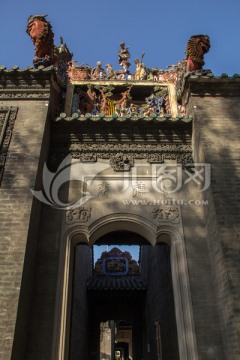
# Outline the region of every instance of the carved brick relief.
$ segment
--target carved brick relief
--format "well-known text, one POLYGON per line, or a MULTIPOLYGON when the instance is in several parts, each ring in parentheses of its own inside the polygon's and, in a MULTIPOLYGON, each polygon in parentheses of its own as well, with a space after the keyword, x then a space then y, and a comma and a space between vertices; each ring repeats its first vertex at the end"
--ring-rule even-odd
POLYGON ((135 122, 130 120, 125 122, 114 121, 105 122, 100 119, 95 122, 68 121, 59 121, 53 122, 53 133, 49 165, 55 170, 63 159, 70 154, 73 159, 79 159, 82 163, 104 162, 109 164, 115 172, 123 172, 130 171, 136 164, 140 160, 152 164, 160 164, 170 160, 178 163, 184 166, 192 162, 191 127, 191 123, 181 124, 154 122, 135 122))
POLYGON ((160 223, 160 222, 165 221, 173 223, 179 223, 180 221, 180 213, 178 207, 174 206, 167 206, 163 207, 159 207, 154 209, 153 212, 153 219, 160 223))
POLYGON ((84 223, 88 221, 91 217, 91 208, 85 207, 83 206, 78 208, 67 210, 66 215, 66 223, 68 224, 72 224, 76 222, 84 223))
POLYGON ((3 90, 5 91, 0 91, 0 99, 30 99, 34 100, 39 99, 48 99, 50 96, 50 92, 45 90, 36 91, 32 90, 26 91, 27 90, 22 91, 18 90, 3 90))
POLYGON ((51 72, 46 72, 35 70, 28 69, 28 68, 20 70, 15 69, 15 71, 11 70, 2 70, 0 65, 0 99, 5 100, 5 99, 12 100, 16 99, 21 100, 29 99, 33 100, 44 99, 48 99, 50 96, 50 81, 51 72))
POLYGON ((141 159, 145 160, 149 163, 163 163, 165 159, 175 160, 179 163, 184 164, 192 163, 192 150, 190 144, 175 145, 175 144, 170 145, 154 144, 144 146, 137 144, 130 144, 96 143, 74 143, 64 149, 63 145, 61 148, 55 147, 51 155, 51 163, 59 162, 70 153, 73 159, 80 159, 81 162, 95 162, 102 159, 109 159, 110 166, 117 172, 126 171, 130 171, 134 164, 134 160, 141 159))
POLYGON ((3 175, 4 167, 6 159, 8 148, 11 140, 12 132, 17 113, 18 108, 16 107, 0 107, 0 184, 3 175))

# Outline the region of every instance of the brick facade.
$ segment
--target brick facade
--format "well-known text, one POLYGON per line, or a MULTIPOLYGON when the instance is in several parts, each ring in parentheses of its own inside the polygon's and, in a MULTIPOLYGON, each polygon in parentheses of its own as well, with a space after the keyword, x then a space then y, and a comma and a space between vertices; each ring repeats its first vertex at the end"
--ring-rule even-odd
POLYGON ((8 359, 25 358, 25 349, 28 330, 28 324, 32 299, 31 298, 34 280, 34 271, 35 265, 38 261, 36 257, 41 204, 33 198, 30 190, 39 185, 43 163, 47 157, 49 145, 49 116, 51 112, 49 104, 51 83, 50 84, 51 74, 44 74, 40 77, 27 74, 16 75, 13 73, 1 74, 0 106, 18 109, 6 157, 0 189, 0 211, 1 215, 0 232, 0 245, 1 259, 0 282, 1 289, 0 294, 1 319, 0 336, 1 342, 0 357, 4 360, 8 359), (13 346, 14 335, 15 341, 13 346))
MULTIPOLYGON (((56 306, 63 291, 59 287, 59 270, 63 261, 62 245, 66 238, 68 229, 66 223, 65 212, 44 205, 32 197, 30 189, 41 189, 43 163, 55 152, 48 149, 61 148, 64 133, 58 134, 52 123, 61 109, 60 87, 54 77, 54 71, 35 71, 23 74, 11 72, 3 74, 3 86, 0 93, 0 107, 16 107, 17 111, 11 138, 7 151, 0 188, 0 212, 1 216, 0 229, 0 255, 1 259, 0 278, 0 357, 4 360, 57 360, 59 344, 57 339, 58 325, 56 321, 61 311, 56 306)), ((178 194, 178 199, 191 200, 208 200, 208 206, 181 206, 181 227, 185 245, 198 355, 199 360, 215 359, 222 360, 238 360, 240 355, 239 281, 240 277, 239 256, 239 121, 240 112, 239 97, 239 79, 196 79, 190 78, 185 85, 189 95, 187 108, 188 114, 193 116, 192 127, 192 143, 190 139, 191 131, 189 124, 186 125, 186 137, 178 129, 185 124, 164 123, 146 127, 149 136, 145 136, 143 125, 127 125, 123 130, 142 141, 143 154, 147 141, 149 146, 164 139, 171 150, 174 142, 179 146, 181 142, 192 146, 192 156, 196 163, 210 162, 212 175, 210 188, 203 193, 197 193, 195 188, 190 185, 178 194), (155 134, 156 127, 159 132, 155 134)), ((158 261, 161 256, 161 246, 146 250, 145 261, 150 261, 152 268, 144 271, 150 276, 147 300, 147 312, 152 323, 165 312, 161 308, 162 303, 154 292, 160 293, 171 276, 170 262, 164 257, 166 273, 156 288, 154 284, 162 265, 158 261)), ((106 123, 96 131, 95 125, 81 125, 85 135, 91 135, 90 143, 100 128, 111 131, 102 143, 114 137, 121 139, 121 122, 115 126, 106 123)), ((86 296, 80 291, 89 273, 81 268, 84 273, 73 297, 82 303, 79 309, 76 303, 73 308, 74 320, 80 320, 86 306, 86 296)), ((82 138, 77 123, 72 125, 64 124, 63 129, 72 126, 73 132, 69 131, 65 137, 70 144, 73 139, 81 144, 82 138)), ((121 214, 124 210, 108 202, 100 208, 94 210, 99 217, 115 211, 121 214)), ((88 268, 91 249, 87 247, 82 254, 77 254, 78 260, 88 268)), ((84 347, 83 340, 78 350, 76 337, 73 333, 70 359, 84 347)), ((171 341, 163 340, 163 348, 175 347, 176 335, 173 331, 171 341)), ((171 285, 167 284, 169 302, 174 306, 171 285)), ((79 334, 83 334, 86 323, 82 322, 78 329, 79 334)), ((72 196, 68 188, 61 191, 65 197, 72 196)), ((84 227, 82 223, 73 225, 74 229, 84 227)), ((174 316, 170 313, 169 318, 174 323, 174 316)), ((97 217, 90 223, 93 228, 97 217)), ((173 354, 168 359, 175 359, 173 354)))
POLYGON ((211 188, 206 195, 210 205, 205 210, 204 216, 206 223, 207 239, 212 272, 212 277, 219 310, 220 328, 224 345, 225 359, 237 360, 240 356, 239 299, 240 280, 239 256, 240 252, 239 233, 240 214, 239 199, 239 178, 240 174, 239 155, 239 134, 240 126, 239 122, 240 110, 239 100, 240 92, 238 78, 229 80, 201 81, 195 82, 190 80, 191 97, 189 107, 194 114, 193 144, 194 158, 200 162, 205 161, 211 163, 211 188))

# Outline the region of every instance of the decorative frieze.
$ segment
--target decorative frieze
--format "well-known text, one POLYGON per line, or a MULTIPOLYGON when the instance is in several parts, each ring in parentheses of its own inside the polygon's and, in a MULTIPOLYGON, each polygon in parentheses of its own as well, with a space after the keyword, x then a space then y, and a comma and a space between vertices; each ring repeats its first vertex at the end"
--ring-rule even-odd
POLYGON ((16 107, 0 107, 0 183, 2 182, 1 181, 4 169, 7 153, 11 138, 15 120, 16 118, 18 108, 16 107))
POLYGON ((30 89, 38 91, 39 90, 50 89, 50 82, 48 81, 41 81, 41 83, 40 83, 35 80, 28 80, 30 79, 22 80, 18 80, 14 82, 8 79, 4 85, 4 80, 0 85, 0 89, 5 89, 5 91, 10 90, 16 89, 17 90, 28 90, 30 89))
POLYGON ((147 143, 143 144, 137 143, 116 143, 112 142, 96 143, 88 143, 84 142, 82 143, 72 143, 68 148, 71 153, 80 152, 84 154, 87 149, 87 153, 110 153, 108 152, 115 153, 113 152, 120 153, 129 153, 139 154, 139 158, 142 158, 143 154, 146 154, 150 157, 148 158, 153 160, 153 163, 157 159, 154 154, 155 152, 158 153, 164 152, 167 153, 177 152, 182 153, 186 152, 191 151, 191 144, 151 144, 147 143))
POLYGON ((2 70, 0 65, 0 89, 8 90, 13 89, 23 90, 28 89, 37 90, 50 89, 51 83, 50 81, 53 74, 54 78, 56 77, 54 71, 52 67, 47 69, 41 70, 42 69, 37 70, 29 69, 28 68, 14 71, 8 70, 2 70))
POLYGON ((54 148, 50 159, 53 166, 70 153, 73 159, 79 159, 83 162, 95 162, 98 160, 109 159, 110 166, 117 172, 122 171, 130 171, 134 164, 134 160, 145 160, 149 163, 162 163, 166 160, 175 160, 176 162, 184 165, 192 162, 192 150, 190 144, 184 144, 180 145, 174 144, 165 145, 157 144, 149 144, 144 146, 139 144, 115 144, 107 142, 109 143, 75 143, 70 145, 70 147, 54 148))
POLYGON ((53 66, 45 69, 33 69, 29 67, 25 69, 18 69, 17 67, 13 69, 4 69, 0 65, 0 99, 5 100, 14 100, 29 99, 33 100, 44 99, 48 99, 50 96, 50 91, 56 84, 56 75, 54 71, 53 66))
POLYGON ((122 153, 118 153, 118 154, 115 155, 115 154, 110 157, 110 164, 114 171, 129 171, 134 165, 134 160, 133 156, 126 155, 122 153))
POLYGON ((16 99, 30 99, 34 100, 39 99, 49 99, 50 95, 50 90, 44 90, 40 91, 28 90, 22 91, 24 90, 0 90, 0 99, 11 99, 15 100, 16 99))

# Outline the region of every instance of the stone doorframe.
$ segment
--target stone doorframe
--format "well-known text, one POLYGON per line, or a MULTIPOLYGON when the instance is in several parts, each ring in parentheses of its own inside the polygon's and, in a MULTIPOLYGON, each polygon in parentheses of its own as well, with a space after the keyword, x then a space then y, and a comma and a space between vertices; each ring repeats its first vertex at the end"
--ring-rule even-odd
POLYGON ((102 236, 113 231, 120 231, 122 230, 134 232, 142 236, 153 246, 160 242, 167 242, 171 249, 170 254, 175 309, 177 328, 179 352, 180 360, 198 360, 198 355, 195 330, 189 279, 186 253, 184 239, 182 230, 178 225, 177 229, 172 225, 165 224, 158 226, 142 216, 130 214, 116 214, 108 215, 97 220, 87 225, 74 226, 68 229, 63 238, 59 264, 58 284, 56 298, 56 307, 54 331, 54 340, 51 360, 68 360, 70 324, 71 302, 73 270, 74 249, 77 244, 84 243, 92 245, 102 236))

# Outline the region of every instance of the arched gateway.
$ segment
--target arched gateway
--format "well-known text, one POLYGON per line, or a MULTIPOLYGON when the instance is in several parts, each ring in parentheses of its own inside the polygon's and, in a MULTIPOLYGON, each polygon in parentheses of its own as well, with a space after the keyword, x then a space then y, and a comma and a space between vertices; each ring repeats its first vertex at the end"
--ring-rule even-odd
MULTIPOLYGON (((120 326, 117 331, 121 334, 121 321, 126 322, 125 330, 131 331, 131 340, 125 353, 136 358, 154 357, 160 359, 168 358, 177 360, 198 359, 197 353, 188 275, 185 247, 181 227, 167 224, 156 224, 143 216, 126 213, 116 213, 112 215, 104 216, 84 226, 73 226, 67 230, 62 247, 62 261, 60 266, 58 306, 56 328, 56 347, 52 358, 56 358, 57 351, 59 360, 91 359, 101 359, 100 354, 100 327, 107 322, 110 334, 112 321, 120 326), (96 243, 111 245, 139 245, 141 249, 139 272, 133 276, 121 275, 110 276, 106 273, 97 276, 91 263, 93 247, 96 243), (164 332, 172 335, 165 337, 164 332), (155 338, 159 331, 159 339, 155 338)), ((124 341, 121 345, 123 350, 124 341)))
POLYGON ((239 211, 238 140, 236 136, 239 125, 239 75, 215 77, 210 70, 203 70, 204 58, 210 47, 209 37, 205 35, 192 35, 187 46, 187 58, 163 70, 160 63, 153 68, 143 63, 143 57, 132 62, 128 46, 121 42, 119 51, 109 55, 109 62, 106 66, 96 57, 96 67, 77 65, 63 39, 59 47, 55 45, 50 24, 45 15, 31 15, 28 20, 27 31, 35 45, 34 67, 7 69, 1 65, 0 150, 1 313, 0 320, 1 339, 0 356, 5 360, 115 360, 131 358, 135 360, 239 360, 239 281, 239 211), (118 56, 118 69, 111 65, 113 58, 118 56), (133 251, 134 246, 140 248, 138 257, 133 251), (96 256, 99 244, 105 248, 96 256))

